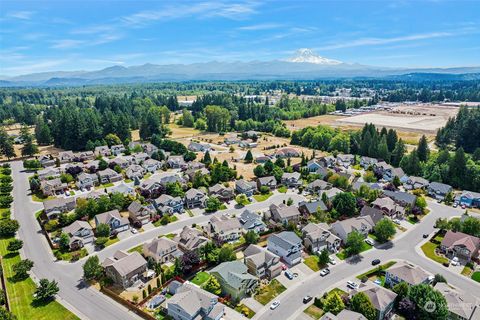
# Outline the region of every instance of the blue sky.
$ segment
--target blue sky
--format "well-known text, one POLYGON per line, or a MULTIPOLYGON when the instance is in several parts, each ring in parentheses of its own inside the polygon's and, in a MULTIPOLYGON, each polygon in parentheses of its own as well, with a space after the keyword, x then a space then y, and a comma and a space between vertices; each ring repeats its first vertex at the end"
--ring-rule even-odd
POLYGON ((321 56, 346 62, 380 66, 411 67, 443 67, 480 65, 480 1, 444 1, 440 0, 390 1, 223 1, 116 1, 70 0, 44 1, 0 0, 0 75, 13 75, 58 70, 91 70, 116 65, 136 65, 146 63, 191 63, 209 61, 261 60, 284 59, 292 56, 298 48, 311 48, 321 56))

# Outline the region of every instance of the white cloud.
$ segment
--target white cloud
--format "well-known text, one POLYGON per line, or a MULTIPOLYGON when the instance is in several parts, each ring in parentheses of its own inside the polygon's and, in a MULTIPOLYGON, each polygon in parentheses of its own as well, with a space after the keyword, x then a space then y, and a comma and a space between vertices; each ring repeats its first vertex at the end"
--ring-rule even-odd
POLYGON ((83 40, 67 39, 62 39, 58 40, 52 40, 53 44, 51 47, 51 48, 58 49, 66 49, 75 48, 85 44, 85 41, 83 40))
POLYGON ((62 65, 69 60, 54 59, 56 60, 47 60, 35 62, 27 62, 17 66, 7 67, 2 69, 2 73, 10 75, 15 75, 31 73, 51 71, 55 67, 62 65))
POLYGON ((31 11, 15 11, 7 14, 7 17, 22 20, 30 20, 35 12, 31 11))
POLYGON ((261 23, 263 24, 258 24, 245 26, 237 28, 238 30, 251 31, 263 30, 276 29, 281 27, 284 25, 273 23, 261 23))

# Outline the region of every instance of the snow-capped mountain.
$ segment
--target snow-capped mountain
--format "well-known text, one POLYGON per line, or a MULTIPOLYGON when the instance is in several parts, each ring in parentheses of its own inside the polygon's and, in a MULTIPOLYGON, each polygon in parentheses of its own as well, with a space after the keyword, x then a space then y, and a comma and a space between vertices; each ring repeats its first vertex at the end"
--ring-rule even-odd
POLYGON ((337 65, 342 63, 343 62, 337 60, 325 58, 320 56, 310 49, 306 48, 303 48, 296 51, 296 55, 295 56, 288 59, 286 60, 290 62, 301 63, 308 63, 326 65, 337 65))

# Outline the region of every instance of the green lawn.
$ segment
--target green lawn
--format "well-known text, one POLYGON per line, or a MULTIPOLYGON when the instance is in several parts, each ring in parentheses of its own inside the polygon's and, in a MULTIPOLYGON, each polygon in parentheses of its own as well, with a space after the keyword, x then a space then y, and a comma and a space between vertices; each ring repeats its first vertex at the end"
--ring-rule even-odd
POLYGON ((264 305, 265 305, 286 290, 286 288, 277 280, 275 279, 271 281, 269 285, 262 287, 254 297, 257 301, 264 305))
POLYGON ((377 274, 379 270, 385 270, 389 268, 397 262, 395 261, 389 261, 388 263, 381 265, 379 265, 374 268, 373 268, 366 272, 357 276, 358 279, 361 279, 366 276, 369 277, 370 277, 377 274))
POLYGON ((142 252, 142 250, 143 244, 139 244, 141 245, 138 245, 134 247, 129 249, 128 252, 129 253, 135 252, 135 251, 141 254, 142 252))
POLYGON ((223 210, 227 209, 227 206, 224 204, 222 204, 219 208, 219 210, 223 210))
POLYGON ((33 294, 36 288, 34 281, 30 278, 21 281, 17 281, 12 278, 14 274, 12 267, 14 264, 21 260, 19 254, 7 254, 6 246, 7 246, 10 239, 0 239, 0 253, 3 257, 3 269, 5 274, 7 291, 11 307, 11 311, 16 315, 18 320, 27 320, 34 319, 39 320, 43 319, 56 320, 60 319, 64 320, 68 320, 79 319, 55 300, 45 305, 38 305, 33 302, 33 294))
POLYGON ((32 194, 32 200, 36 202, 42 202, 46 200, 56 199, 55 198, 54 196, 43 196, 43 195, 39 193, 40 194, 32 194))
POLYGON ((278 189, 277 188, 278 192, 282 193, 286 193, 288 189, 287 187, 282 185, 282 187, 281 185, 278 189))
POLYGON ((262 194, 254 195, 253 197, 257 202, 261 202, 266 200, 271 196, 274 194, 270 192, 267 194, 262 194))
POLYGON ((210 274, 209 274, 205 272, 201 271, 200 273, 199 271, 191 281, 193 283, 199 286, 200 286, 206 281, 210 278, 210 274))
POLYGON ((312 255, 304 259, 304 264, 306 265, 312 270, 316 272, 320 270, 319 264, 319 260, 318 256, 314 255, 312 255))
POLYGON ((324 312, 323 310, 312 304, 306 309, 304 311, 307 315, 314 319, 319 319, 323 316, 324 312))
POLYGON ((470 276, 473 270, 470 267, 466 266, 462 269, 462 270, 461 274, 468 277, 470 276))
POLYGON ((113 238, 109 238, 107 242, 105 243, 105 247, 107 247, 120 241, 121 240, 117 237, 119 236, 116 237, 112 239, 113 238))
MULTIPOLYGON (((345 260, 348 257, 345 249, 342 250, 335 255, 341 260, 345 260)), ((363 242, 361 251, 360 252, 360 253, 368 250, 372 248, 372 246, 364 242, 363 242)))
POLYGON ((447 258, 439 256, 435 253, 435 249, 437 248, 437 245, 429 241, 420 247, 425 255, 432 260, 442 264, 444 263, 448 263, 449 260, 447 258))
POLYGON ((243 304, 240 304, 235 307, 235 310, 250 319, 251 318, 255 315, 255 312, 243 304))
POLYGON ((194 217, 194 215, 192 211, 188 209, 186 211, 189 216, 190 217, 194 217))
POLYGON ((477 271, 473 273, 471 277, 474 281, 479 282, 480 282, 480 271, 477 271))
POLYGON ((95 189, 102 189, 114 186, 114 184, 112 183, 105 183, 107 184, 100 185, 95 187, 95 189))
POLYGON ((72 252, 68 252, 62 253, 58 249, 54 250, 54 254, 57 258, 57 259, 65 261, 72 261, 75 256, 78 256, 75 258, 80 259, 88 255, 88 253, 86 249, 84 247, 83 249, 72 252))

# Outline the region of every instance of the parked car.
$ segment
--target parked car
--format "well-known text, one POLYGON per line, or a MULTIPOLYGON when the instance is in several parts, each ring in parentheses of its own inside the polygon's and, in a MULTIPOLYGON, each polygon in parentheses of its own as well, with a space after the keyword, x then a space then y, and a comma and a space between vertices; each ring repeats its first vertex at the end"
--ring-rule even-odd
POLYGON ((303 303, 305 304, 311 301, 313 298, 313 297, 308 295, 303 298, 303 303))
POLYGON ((138 230, 134 228, 131 228, 130 230, 132 234, 137 234, 138 232, 138 230))
POLYGON ((428 238, 429 234, 423 234, 423 238, 428 238))
POLYGON ((400 225, 401 223, 402 222, 398 219, 394 219, 392 220, 395 224, 400 225))
POLYGON ((327 268, 323 269, 320 273, 320 276, 324 277, 325 276, 329 274, 330 272, 331 271, 327 268))
POLYGON ((464 204, 462 204, 461 207, 462 209, 466 209, 466 205, 464 204))
POLYGON ((331 263, 329 264, 336 265, 336 261, 332 258, 330 258, 329 262, 331 263))
POLYGON ((288 269, 286 265, 284 263, 282 266, 282 270, 287 270, 288 269))
POLYGON ((355 284, 357 283, 351 281, 347 281, 347 287, 351 289, 356 290, 358 288, 358 284, 355 284))
POLYGON ((290 280, 292 280, 294 277, 293 273, 289 270, 286 270, 284 273, 286 277, 290 280))
POLYGON ((376 265, 380 264, 381 260, 380 262, 380 259, 375 259, 374 260, 373 259, 371 263, 372 265, 376 265))
POLYGON ((363 241, 366 241, 364 242, 370 245, 373 246, 374 244, 373 240, 369 239, 371 238, 367 238, 363 241))
POLYGON ((275 301, 270 305, 270 309, 273 310, 277 308, 280 304, 280 303, 279 301, 275 301))
POLYGON ((453 259, 451 261, 451 265, 456 266, 460 264, 460 262, 458 258, 459 257, 453 257, 453 259))
POLYGON ((454 202, 453 205, 454 208, 457 208, 459 203, 458 202, 454 202))

